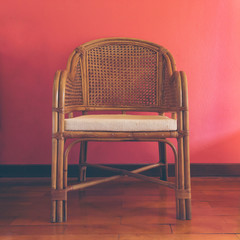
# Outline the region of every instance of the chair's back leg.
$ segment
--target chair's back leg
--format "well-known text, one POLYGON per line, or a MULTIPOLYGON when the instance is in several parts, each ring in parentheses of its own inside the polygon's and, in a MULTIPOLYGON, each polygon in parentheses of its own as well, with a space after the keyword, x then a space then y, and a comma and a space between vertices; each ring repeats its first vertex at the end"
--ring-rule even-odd
POLYGON ((159 158, 159 162, 165 165, 161 166, 160 167, 160 179, 163 180, 167 181, 168 179, 168 165, 166 151, 166 144, 163 142, 158 142, 159 158))
POLYGON ((79 182, 85 182, 86 180, 86 173, 87 167, 82 165, 82 164, 86 163, 87 159, 87 143, 89 142, 85 141, 82 141, 80 147, 79 164, 79 174, 78 178, 79 182))

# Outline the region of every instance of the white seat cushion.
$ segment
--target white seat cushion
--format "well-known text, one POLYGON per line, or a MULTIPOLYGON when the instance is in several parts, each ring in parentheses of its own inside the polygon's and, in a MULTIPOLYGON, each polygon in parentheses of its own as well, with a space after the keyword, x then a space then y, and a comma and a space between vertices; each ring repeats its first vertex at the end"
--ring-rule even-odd
POLYGON ((177 130, 177 120, 169 118, 165 116, 153 115, 138 115, 116 114, 106 114, 102 115, 85 115, 73 118, 65 119, 65 130, 70 131, 173 131, 177 130))

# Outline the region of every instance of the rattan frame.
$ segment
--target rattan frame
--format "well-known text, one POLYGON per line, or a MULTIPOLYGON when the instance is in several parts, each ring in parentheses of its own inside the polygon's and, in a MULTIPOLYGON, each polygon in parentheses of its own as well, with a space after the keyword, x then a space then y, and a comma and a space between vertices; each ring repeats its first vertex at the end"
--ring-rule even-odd
MULTIPOLYGON (((176 71, 175 63, 171 54, 164 48, 156 44, 142 40, 125 38, 108 38, 92 41, 84 44, 74 50, 69 59, 66 70, 62 71, 57 71, 55 75, 53 89, 53 99, 52 118, 53 122, 52 135, 52 187, 51 198, 52 202, 51 213, 51 222, 62 222, 67 220, 67 192, 91 186, 97 184, 113 180, 125 175, 131 176, 166 186, 174 189, 176 194, 176 217, 183 220, 187 219, 191 219, 191 194, 190 177, 189 142, 188 95, 186 73, 176 71), (150 58, 157 57, 152 67, 148 67, 157 70, 150 75, 157 77, 156 90, 152 90, 156 95, 154 99, 157 99, 153 105, 151 101, 146 100, 143 104, 134 102, 128 105, 125 103, 120 105, 116 102, 104 104, 105 99, 101 98, 100 103, 94 103, 96 97, 91 100, 90 91, 95 92, 90 88, 89 79, 89 62, 93 61, 96 66, 95 58, 99 58, 98 51, 93 50, 93 56, 88 62, 88 57, 92 49, 102 49, 112 56, 112 48, 122 49, 131 52, 137 50, 136 56, 143 54, 150 58), (150 165, 130 172, 125 170, 121 170, 100 165, 95 165, 95 167, 102 168, 120 173, 119 175, 90 182, 86 182, 86 169, 90 164, 86 163, 87 157, 87 145, 88 141, 155 141, 159 143, 159 163, 150 165), (67 117, 73 117, 73 112, 80 111, 85 114, 89 111, 94 111, 96 110, 116 110, 124 112, 129 111, 157 112, 160 114, 167 112, 172 112, 172 117, 177 119, 177 131, 159 132, 120 132, 64 131, 64 119, 67 117), (67 185, 68 154, 73 146, 81 142, 80 148, 79 169, 79 179, 80 183, 72 186, 67 185), (175 158, 175 183, 169 182, 167 174, 166 145, 169 145, 173 151, 175 158), (152 178, 139 174, 141 171, 161 166, 160 179, 152 178), (177 149, 168 139, 169 138, 177 138, 177 149), (70 145, 66 146, 66 139, 75 139, 70 145)), ((127 72, 131 71, 128 63, 126 63, 127 72)), ((105 61, 109 60, 105 55, 105 61)), ((132 62, 132 56, 128 56, 132 62)), ((134 70, 132 74, 134 78, 134 70)))

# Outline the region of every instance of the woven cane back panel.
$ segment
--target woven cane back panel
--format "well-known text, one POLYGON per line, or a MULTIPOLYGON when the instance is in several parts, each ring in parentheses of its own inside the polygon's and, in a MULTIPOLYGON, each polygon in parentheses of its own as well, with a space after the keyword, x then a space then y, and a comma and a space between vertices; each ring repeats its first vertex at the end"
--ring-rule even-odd
POLYGON ((80 60, 79 60, 76 67, 75 71, 76 73, 74 79, 70 80, 72 79, 68 78, 66 83, 65 98, 65 106, 80 105, 84 104, 83 103, 82 84, 82 78, 81 69, 80 60))
POLYGON ((118 106, 122 107, 127 106, 148 106, 153 107, 158 105, 157 94, 158 83, 157 60, 157 52, 141 46, 122 44, 116 44, 114 45, 105 45, 94 48, 88 51, 88 69, 89 101, 89 106, 118 106))

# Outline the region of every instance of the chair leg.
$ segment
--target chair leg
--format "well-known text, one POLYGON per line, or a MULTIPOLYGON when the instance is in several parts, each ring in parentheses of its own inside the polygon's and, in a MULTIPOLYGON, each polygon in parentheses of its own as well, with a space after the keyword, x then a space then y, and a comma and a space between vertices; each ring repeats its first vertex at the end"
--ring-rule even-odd
POLYGON ((164 165, 160 167, 160 179, 163 180, 167 181, 168 179, 168 166, 166 152, 166 144, 163 142, 158 142, 159 156, 159 162, 164 164, 164 165))
POLYGON ((79 174, 78 178, 79 182, 85 182, 86 180, 86 172, 87 168, 88 167, 84 166, 81 165, 87 161, 87 141, 82 141, 80 147, 79 165, 79 174))
POLYGON ((186 218, 185 200, 182 196, 182 192, 183 193, 185 188, 184 187, 184 162, 183 143, 183 138, 179 138, 178 141, 178 160, 177 167, 178 167, 176 176, 178 177, 177 184, 176 195, 177 207, 177 218, 183 220, 187 219, 186 218))
MULTIPOLYGON (((57 141, 54 137, 52 140, 52 159, 51 176, 51 183, 52 191, 56 190, 56 184, 57 178, 56 180, 57 172, 57 141)), ((56 200, 52 198, 51 201, 51 222, 56 222, 56 204, 57 206, 56 200)))
POLYGON ((179 138, 178 141, 178 156, 177 171, 176 175, 178 179, 177 180, 176 198, 177 204, 177 218, 183 220, 190 220, 191 218, 191 205, 190 176, 190 169, 189 154, 188 137, 183 137, 185 138, 179 138))
POLYGON ((187 192, 187 197, 185 201, 186 207, 186 219, 189 220, 190 220, 192 216, 191 211, 191 182, 190 169, 190 165, 189 148, 189 136, 185 136, 183 139, 184 151, 184 160, 185 178, 185 188, 187 192))
MULTIPOLYGON (((63 191, 63 167, 64 149, 64 139, 59 139, 57 149, 58 149, 57 160, 57 171, 56 188, 57 186, 56 192, 58 193, 62 193, 63 191)), ((63 197, 62 194, 57 194, 56 201, 56 222, 61 222, 65 221, 66 217, 66 198, 63 197)))

